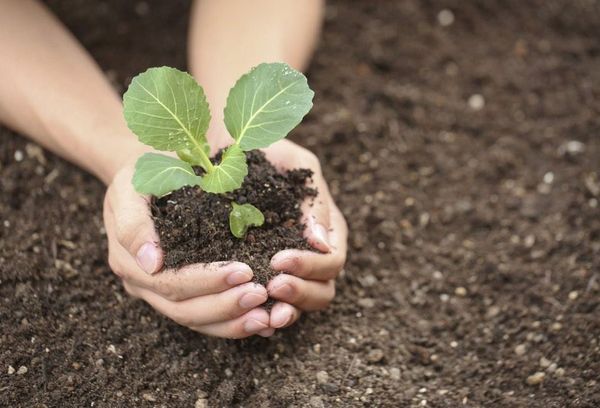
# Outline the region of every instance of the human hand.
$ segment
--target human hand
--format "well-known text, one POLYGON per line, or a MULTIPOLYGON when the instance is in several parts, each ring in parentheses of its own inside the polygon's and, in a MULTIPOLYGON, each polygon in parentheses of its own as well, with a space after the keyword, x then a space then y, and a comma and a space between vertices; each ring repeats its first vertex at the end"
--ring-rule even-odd
POLYGON ((143 299, 159 312, 180 324, 201 333, 214 336, 232 338, 243 338, 256 334, 267 337, 273 334, 274 329, 269 326, 269 315, 261 306, 267 299, 267 291, 265 287, 251 282, 253 274, 249 266, 239 262, 225 262, 206 264, 193 264, 176 270, 161 270, 163 265, 163 253, 158 244, 159 239, 152 221, 147 199, 135 192, 132 185, 133 165, 126 165, 114 177, 106 193, 104 203, 104 221, 109 247, 109 266, 122 280, 125 288, 129 294, 143 299))
POLYGON ((303 221, 306 226, 304 235, 310 245, 322 253, 293 249, 281 251, 272 257, 271 265, 275 270, 284 272, 271 280, 267 285, 269 296, 277 300, 271 311, 269 323, 270 327, 276 329, 289 326, 298 319, 302 311, 320 310, 328 306, 335 294, 335 279, 342 269, 346 260, 347 240, 347 224, 342 214, 333 201, 323 176, 318 158, 311 152, 287 140, 282 140, 264 150, 268 159, 279 169, 308 168, 314 172, 312 186, 318 190, 318 195, 313 201, 309 199, 302 205, 303 221))

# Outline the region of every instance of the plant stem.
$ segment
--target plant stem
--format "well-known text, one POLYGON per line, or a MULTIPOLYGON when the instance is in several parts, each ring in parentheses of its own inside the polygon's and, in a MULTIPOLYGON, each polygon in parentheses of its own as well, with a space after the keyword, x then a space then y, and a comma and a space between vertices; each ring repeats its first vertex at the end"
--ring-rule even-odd
POLYGON ((202 148, 198 145, 196 145, 195 153, 196 151, 202 164, 202 165, 207 172, 207 173, 211 173, 214 171, 214 167, 208 156, 205 153, 202 148))

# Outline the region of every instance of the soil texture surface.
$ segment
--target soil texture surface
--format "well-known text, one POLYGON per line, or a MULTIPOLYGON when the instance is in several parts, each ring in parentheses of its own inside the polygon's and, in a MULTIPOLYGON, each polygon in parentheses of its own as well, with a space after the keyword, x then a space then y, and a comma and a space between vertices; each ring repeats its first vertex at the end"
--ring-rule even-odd
MULTIPOLYGON (((297 324, 270 337, 236 341, 202 337, 163 318, 143 302, 129 297, 107 265, 107 244, 101 216, 104 186, 91 176, 4 128, 0 128, 0 401, 2 407, 524 407, 599 407, 600 395, 600 3, 592 1, 443 0, 328 1, 323 36, 308 75, 316 94, 315 107, 292 138, 317 153, 333 194, 350 225, 349 258, 330 309, 305 315, 297 324)), ((150 66, 171 65, 184 70, 189 1, 53 0, 49 5, 90 51, 121 93, 132 77, 150 66)))

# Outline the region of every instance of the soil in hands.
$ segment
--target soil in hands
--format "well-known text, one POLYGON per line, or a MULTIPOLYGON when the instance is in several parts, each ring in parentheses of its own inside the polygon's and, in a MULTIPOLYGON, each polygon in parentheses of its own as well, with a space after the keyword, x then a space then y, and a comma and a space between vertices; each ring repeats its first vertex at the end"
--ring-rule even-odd
POLYGON ((285 172, 278 171, 265 157, 264 153, 257 151, 247 153, 248 174, 241 188, 232 193, 221 195, 206 193, 195 187, 184 187, 164 197, 152 199, 152 213, 159 236, 161 246, 165 253, 164 264, 166 268, 177 268, 194 263, 206 263, 224 261, 237 261, 246 263, 253 269, 255 282, 265 285, 276 272, 271 269, 270 260, 273 255, 282 250, 291 248, 306 249, 311 248, 303 237, 304 226, 300 220, 302 202, 306 199, 312 199, 317 191, 306 185, 313 172, 307 169, 296 169, 285 172), (265 224, 258 228, 250 228, 243 240, 233 236, 229 228, 229 214, 232 201, 242 204, 249 203, 260 209, 265 217, 265 224))

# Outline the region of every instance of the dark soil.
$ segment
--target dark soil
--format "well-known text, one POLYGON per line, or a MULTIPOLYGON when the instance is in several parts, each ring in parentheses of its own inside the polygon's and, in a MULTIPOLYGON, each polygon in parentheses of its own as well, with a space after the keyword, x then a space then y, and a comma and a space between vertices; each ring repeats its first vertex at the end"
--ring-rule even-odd
POLYGON ((312 171, 305 169, 296 169, 283 173, 279 172, 265 157, 264 153, 257 151, 247 153, 248 174, 241 188, 232 193, 222 195, 208 194, 197 188, 185 187, 159 199, 154 198, 152 202, 152 212, 154 220, 165 255, 164 263, 166 268, 176 268, 193 263, 205 263, 223 261, 238 261, 246 263, 252 268, 255 282, 265 285, 275 273, 270 267, 270 258, 281 250, 292 248, 303 249, 312 249, 302 236, 304 226, 301 222, 301 205, 304 200, 315 196, 316 191, 305 184, 312 175, 312 171), (250 228, 244 239, 239 239, 233 236, 229 228, 229 214, 232 201, 242 204, 250 203, 260 209, 265 217, 265 224, 259 228, 250 228))
MULTIPOLYGON (((409 407, 600 407, 600 5, 594 1, 384 0, 328 2, 323 38, 308 77, 316 92, 315 109, 294 133, 296 140, 319 154, 333 193, 351 227, 349 259, 332 306, 324 312, 308 314, 298 323, 267 340, 258 337, 243 342, 206 338, 164 319, 141 301, 129 298, 107 266, 101 207, 105 187, 88 175, 4 129, 0 128, 0 407, 193 407, 197 400, 208 399, 209 406, 282 407, 360 406, 409 407), (441 9, 453 11, 454 23, 443 28, 436 18, 441 9), (470 107, 468 100, 477 93, 485 102, 479 111, 470 107), (546 374, 541 384, 528 385, 527 378, 538 371, 546 374), (8 367, 27 367, 26 374, 8 374, 8 367)), ((55 0, 50 3, 99 61, 121 91, 133 75, 151 66, 168 64, 184 69, 188 1, 100 2, 55 0)))

